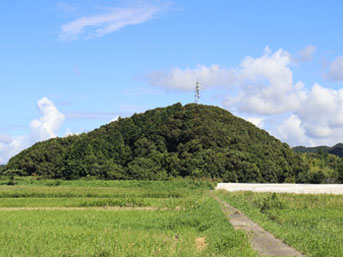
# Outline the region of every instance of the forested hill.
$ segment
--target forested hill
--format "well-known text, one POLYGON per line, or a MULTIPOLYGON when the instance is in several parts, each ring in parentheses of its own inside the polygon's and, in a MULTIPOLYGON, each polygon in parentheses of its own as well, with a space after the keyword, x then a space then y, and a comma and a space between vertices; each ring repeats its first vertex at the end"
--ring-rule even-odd
POLYGON ((306 169, 302 164, 301 160, 288 146, 252 124, 218 107, 194 104, 183 105, 179 103, 165 108, 159 108, 140 114, 135 114, 129 118, 122 118, 86 134, 53 139, 38 143, 18 154, 9 161, 5 169, 6 173, 25 175, 37 175, 52 178, 75 179, 88 176, 106 179, 167 179, 173 177, 202 177, 219 179, 223 181, 242 182, 267 182, 302 181, 303 173, 306 169))
POLYGON ((294 151, 302 153, 324 153, 326 152, 335 155, 339 157, 343 157, 343 144, 341 143, 339 143, 331 147, 325 146, 310 147, 298 146, 293 148, 294 151))

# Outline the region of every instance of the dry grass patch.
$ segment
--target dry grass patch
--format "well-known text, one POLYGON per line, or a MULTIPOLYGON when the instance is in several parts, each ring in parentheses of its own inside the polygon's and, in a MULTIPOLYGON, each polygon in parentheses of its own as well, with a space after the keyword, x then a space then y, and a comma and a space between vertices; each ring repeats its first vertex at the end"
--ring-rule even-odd
POLYGON ((205 250, 207 246, 206 237, 200 237, 195 239, 195 243, 197 251, 200 251, 198 252, 205 250))

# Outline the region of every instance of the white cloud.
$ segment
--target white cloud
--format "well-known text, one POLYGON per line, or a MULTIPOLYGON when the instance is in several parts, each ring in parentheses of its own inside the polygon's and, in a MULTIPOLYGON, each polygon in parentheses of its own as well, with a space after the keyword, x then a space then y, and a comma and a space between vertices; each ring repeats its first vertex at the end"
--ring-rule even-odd
POLYGON ((154 17, 158 13, 163 9, 159 6, 147 5, 145 6, 125 8, 116 8, 101 14, 89 16, 85 16, 77 19, 66 24, 62 25, 61 30, 59 36, 59 40, 64 41, 68 41, 77 39, 81 34, 85 34, 87 38, 100 37, 118 30, 129 25, 133 25, 142 23, 154 17))
POLYGON ((338 142, 342 142, 343 134, 342 128, 333 128, 316 126, 311 130, 316 130, 316 133, 321 134, 323 137, 311 137, 308 133, 304 126, 304 122, 295 115, 291 115, 290 117, 285 120, 279 125, 277 127, 273 134, 279 138, 283 141, 285 141, 292 146, 303 145, 307 146, 311 146, 326 145, 331 146, 338 143, 338 142))
POLYGON ((338 82, 339 81, 343 81, 343 56, 339 56, 331 63, 328 71, 325 75, 326 78, 330 80, 338 82))
POLYGON ((48 98, 44 97, 38 101, 37 105, 42 115, 39 119, 33 120, 31 121, 30 126, 31 130, 29 135, 23 136, 18 136, 0 135, 0 163, 6 163, 9 159, 9 158, 35 143, 38 141, 46 140, 50 138, 56 137, 57 133, 63 122, 65 117, 48 98))
POLYGON ((303 62, 310 61, 313 59, 313 56, 316 50, 316 47, 312 45, 307 45, 305 48, 301 49, 293 59, 294 64, 295 63, 299 63, 303 62))
POLYGON ((115 116, 115 117, 110 120, 110 122, 114 122, 118 120, 120 116, 118 115, 115 116))
POLYGON ((280 125, 278 126, 277 131, 273 134, 293 145, 297 145, 301 144, 310 145, 322 145, 320 144, 332 145, 342 141, 343 137, 343 89, 336 90, 325 88, 316 83, 307 94, 306 92, 306 97, 302 100, 301 105, 293 114, 280 125))
POLYGON ((227 68, 214 65, 207 67, 199 64, 195 69, 185 68, 187 69, 174 68, 167 72, 153 72, 148 75, 148 79, 151 85, 164 87, 165 88, 189 91, 194 89, 195 82, 199 80, 201 84, 201 89, 204 90, 210 87, 219 86, 229 89, 238 88, 238 95, 234 96, 228 94, 224 101, 224 106, 230 109, 233 108, 239 112, 265 114, 275 114, 287 111, 294 110, 298 107, 300 100, 304 97, 302 93, 302 82, 293 84, 293 74, 290 67, 291 63, 291 55, 286 51, 280 49, 273 53, 267 46, 262 56, 258 58, 249 57, 245 57, 238 68, 227 68))
POLYGON ((296 113, 301 120, 308 136, 315 138, 326 138, 332 136, 334 136, 336 127, 342 130, 343 124, 343 89, 336 90, 325 88, 317 84, 315 84, 302 103, 302 107, 298 109, 296 113))
MULTIPOLYGON (((326 144, 328 145, 343 141, 343 89, 338 90, 328 89, 318 84, 306 89, 302 81, 293 82, 293 74, 294 62, 291 54, 282 49, 272 52, 267 46, 262 56, 256 58, 252 57, 245 57, 239 66, 231 68, 221 67, 215 64, 207 67, 200 65, 193 69, 188 68, 184 69, 174 68, 167 72, 154 72, 149 75, 150 84, 170 89, 185 91, 190 91, 194 89, 195 82, 198 78, 203 85, 202 91, 212 87, 223 92, 222 97, 224 107, 237 115, 245 117, 257 116, 260 118, 246 118, 257 126, 263 126, 276 136, 292 145, 304 144, 309 145, 326 144), (279 120, 283 121, 277 125, 279 120)), ((343 81, 343 56, 331 64, 331 77, 343 81)), ((298 61, 307 61, 311 59, 315 51, 315 46, 307 46, 297 54, 298 61)))
POLYGON ((224 101, 224 105, 228 108, 233 108, 239 112, 263 114, 269 115, 281 113, 298 109, 300 100, 304 97, 302 93, 302 83, 300 82, 293 84, 293 74, 290 68, 291 62, 291 57, 289 53, 281 49, 277 50, 276 52, 272 53, 269 48, 266 48, 264 54, 258 58, 246 57, 242 62, 237 72, 238 81, 237 82, 239 92, 238 96, 228 96, 224 101))
POLYGON ((41 140, 45 140, 54 137, 56 137, 56 133, 60 127, 63 123, 65 116, 55 107, 54 103, 45 97, 38 101, 38 107, 42 115, 39 120, 32 120, 30 126, 32 130, 32 135, 31 135, 34 139, 41 140))
POLYGON ((278 126, 277 125, 277 130, 275 134, 281 139, 287 142, 291 145, 295 146, 296 145, 307 145, 311 144, 310 140, 305 134, 305 130, 302 126, 302 123, 300 119, 295 115, 291 115, 291 116, 284 120, 285 121, 278 126))
POLYGON ((66 137, 75 135, 79 135, 86 132, 83 130, 82 129, 77 132, 73 131, 72 130, 68 128, 67 130, 66 128, 66 131, 64 135, 66 137))
POLYGON ((9 144, 12 140, 10 136, 9 135, 1 134, 0 135, 0 144, 9 144))
POLYGON ((179 68, 174 68, 165 73, 163 72, 153 72, 148 75, 148 79, 151 85, 157 86, 161 86, 165 88, 172 89, 183 90, 185 91, 194 90, 194 86, 197 80, 201 82, 202 90, 214 86, 225 86, 229 85, 233 83, 235 79, 235 74, 234 70, 228 69, 223 68, 217 65, 213 65, 208 67, 202 65, 198 65, 197 67, 193 69, 187 68, 183 70, 179 68))
POLYGON ((252 123, 256 126, 260 128, 262 128, 264 124, 264 122, 263 124, 264 118, 250 117, 251 118, 246 118, 246 120, 252 123))
POLYGON ((11 157, 30 145, 29 140, 27 136, 22 136, 12 137, 8 135, 0 135, 1 138, 5 137, 6 139, 5 141, 1 140, 0 143, 0 164, 5 164, 10 158, 11 157))

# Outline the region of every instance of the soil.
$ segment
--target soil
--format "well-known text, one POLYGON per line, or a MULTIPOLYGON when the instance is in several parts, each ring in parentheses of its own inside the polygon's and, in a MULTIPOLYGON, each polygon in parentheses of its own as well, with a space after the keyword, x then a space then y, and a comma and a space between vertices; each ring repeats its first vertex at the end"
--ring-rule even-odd
POLYGON ((204 237, 200 237, 195 239, 195 243, 197 251, 202 251, 207 247, 206 238, 204 237))

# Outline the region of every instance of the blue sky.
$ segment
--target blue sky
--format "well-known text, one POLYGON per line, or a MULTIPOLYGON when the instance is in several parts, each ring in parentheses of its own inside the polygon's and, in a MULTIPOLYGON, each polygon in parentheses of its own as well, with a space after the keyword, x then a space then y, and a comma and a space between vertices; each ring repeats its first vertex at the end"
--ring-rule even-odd
POLYGON ((53 137, 89 131, 109 122, 119 116, 125 117, 137 112, 178 102, 185 104, 194 101, 192 90, 197 79, 201 84, 201 103, 219 106, 254 123, 290 145, 330 145, 343 141, 343 40, 341 33, 343 22, 341 15, 343 5, 342 1, 218 1, 101 1, 5 0, 0 2, 0 71, 1 100, 0 105, 0 163, 4 163, 14 154, 38 141, 53 137))

